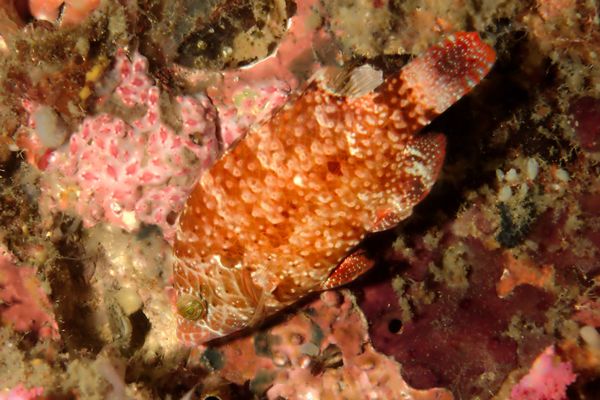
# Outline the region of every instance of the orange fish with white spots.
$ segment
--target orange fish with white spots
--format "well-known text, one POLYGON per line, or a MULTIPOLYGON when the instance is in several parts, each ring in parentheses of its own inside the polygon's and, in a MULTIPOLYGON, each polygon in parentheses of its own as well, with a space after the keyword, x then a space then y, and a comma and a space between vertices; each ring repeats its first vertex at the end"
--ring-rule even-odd
POLYGON ((474 33, 461 32, 451 36, 408 64, 396 75, 388 78, 374 90, 355 96, 337 95, 325 89, 322 83, 314 80, 304 92, 282 108, 267 122, 253 130, 199 179, 180 216, 175 248, 178 259, 174 271, 179 323, 178 336, 186 343, 199 344, 258 324, 266 317, 294 303, 309 293, 342 285, 354 279, 374 265, 357 247, 366 234, 391 228, 410 215, 414 206, 427 194, 436 180, 444 160, 445 140, 441 134, 419 134, 420 130, 474 87, 489 71, 495 60, 495 52, 474 33))

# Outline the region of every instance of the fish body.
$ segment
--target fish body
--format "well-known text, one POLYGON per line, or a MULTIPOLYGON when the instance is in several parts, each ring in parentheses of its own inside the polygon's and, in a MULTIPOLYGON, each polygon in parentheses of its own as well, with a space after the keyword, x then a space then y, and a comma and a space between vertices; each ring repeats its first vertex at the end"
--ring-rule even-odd
POLYGON ((473 33, 461 32, 448 37, 409 63, 397 74, 388 78, 375 90, 359 96, 341 96, 324 89, 321 83, 314 81, 298 96, 273 115, 267 122, 253 129, 209 170, 203 173, 192 192, 180 217, 175 245, 176 262, 174 273, 178 313, 178 335, 184 343, 199 344, 258 324, 266 317, 294 303, 311 292, 336 287, 352 280, 373 265, 357 247, 366 234, 391 228, 411 214, 413 207, 431 190, 443 163, 446 139, 439 133, 418 134, 420 130, 474 87, 489 71, 495 60, 494 50, 473 33))

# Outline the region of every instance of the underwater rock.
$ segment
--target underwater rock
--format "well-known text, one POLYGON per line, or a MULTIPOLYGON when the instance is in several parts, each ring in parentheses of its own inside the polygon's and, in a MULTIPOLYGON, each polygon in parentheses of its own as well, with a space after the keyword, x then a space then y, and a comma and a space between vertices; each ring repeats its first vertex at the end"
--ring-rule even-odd
MULTIPOLYGON (((599 231, 595 222, 600 215, 599 199, 600 181, 589 169, 594 159, 582 151, 562 168, 542 158, 532 161, 515 150, 513 157, 503 161, 504 167, 489 175, 488 184, 498 188, 493 190, 486 185, 469 194, 468 205, 449 217, 419 230, 406 230, 382 263, 387 266, 373 282, 356 289, 360 306, 370 324, 370 335, 375 349, 392 356, 403 365, 403 376, 413 387, 449 387, 458 397, 487 396, 505 386, 513 371, 523 369, 547 346, 555 342, 557 347, 575 347, 579 334, 579 324, 597 324, 597 258, 600 253, 599 231), (507 228, 497 204, 504 204, 516 221, 526 222, 528 229, 521 231, 519 241, 507 246, 497 234, 507 228), (535 205, 536 217, 532 218, 527 206, 527 202, 535 205)), ((584 361, 572 367, 590 368, 584 361)))
MULTIPOLYGON (((376 350, 392 356, 403 366, 402 371, 403 376, 411 386, 423 389, 433 387, 447 387, 459 396, 478 396, 499 388, 507 374, 519 365, 519 344, 507 334, 515 313, 532 325, 544 325, 543 310, 547 310, 552 301, 552 296, 534 288, 521 287, 507 300, 498 299, 496 292, 496 283, 500 277, 503 259, 498 252, 487 252, 479 241, 471 239, 466 241, 466 247, 457 260, 444 267, 445 277, 439 276, 439 282, 432 281, 430 276, 423 282, 407 280, 406 286, 398 281, 374 283, 356 291, 360 299, 359 304, 369 322, 371 339, 376 350), (467 274, 458 281, 453 274, 467 274), (463 282, 459 285, 452 286, 450 282, 463 282), (484 380, 476 378, 486 372, 484 380), (470 377, 461 379, 457 376, 470 377), (454 272, 445 269, 459 270, 454 272)), ((533 348, 539 350, 550 343, 550 339, 539 337, 534 331, 528 336, 523 337, 518 341, 527 343, 527 349, 533 348)), ((433 255, 423 248, 417 252, 417 259, 433 257, 431 263, 439 264, 441 255, 435 249, 433 255)), ((449 250, 460 244, 449 238, 442 239, 449 250)))
POLYGON ((85 18, 99 6, 101 0, 29 0, 29 10, 32 16, 39 20, 44 20, 57 23, 61 26, 77 25, 86 19, 85 18))

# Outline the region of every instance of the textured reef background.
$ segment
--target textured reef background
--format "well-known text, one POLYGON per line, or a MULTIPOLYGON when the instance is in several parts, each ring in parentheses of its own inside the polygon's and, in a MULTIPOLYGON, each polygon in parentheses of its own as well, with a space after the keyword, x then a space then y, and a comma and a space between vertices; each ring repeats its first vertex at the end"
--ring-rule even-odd
POLYGON ((340 399, 598 399, 600 379, 600 4, 594 0, 279 0, 191 1, 131 0, 52 1, 0 0, 0 399, 340 399), (176 340, 171 270, 174 223, 195 178, 252 125, 268 117, 321 66, 370 64, 390 75, 445 34, 465 30, 477 31, 498 53, 498 62, 482 84, 427 128, 448 135, 447 159, 440 179, 424 202, 397 229, 368 238, 367 245, 378 261, 372 272, 347 287, 312 297, 250 333, 189 350, 176 340))

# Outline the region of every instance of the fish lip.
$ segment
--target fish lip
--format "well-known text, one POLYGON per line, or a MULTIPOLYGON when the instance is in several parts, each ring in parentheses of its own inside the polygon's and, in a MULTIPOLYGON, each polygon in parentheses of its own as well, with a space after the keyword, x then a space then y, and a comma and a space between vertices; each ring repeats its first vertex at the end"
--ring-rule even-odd
POLYGON ((194 321, 187 320, 182 317, 179 317, 177 327, 177 335, 180 342, 188 346, 195 346, 204 345, 208 342, 221 337, 223 335, 213 332, 204 325, 194 321))

